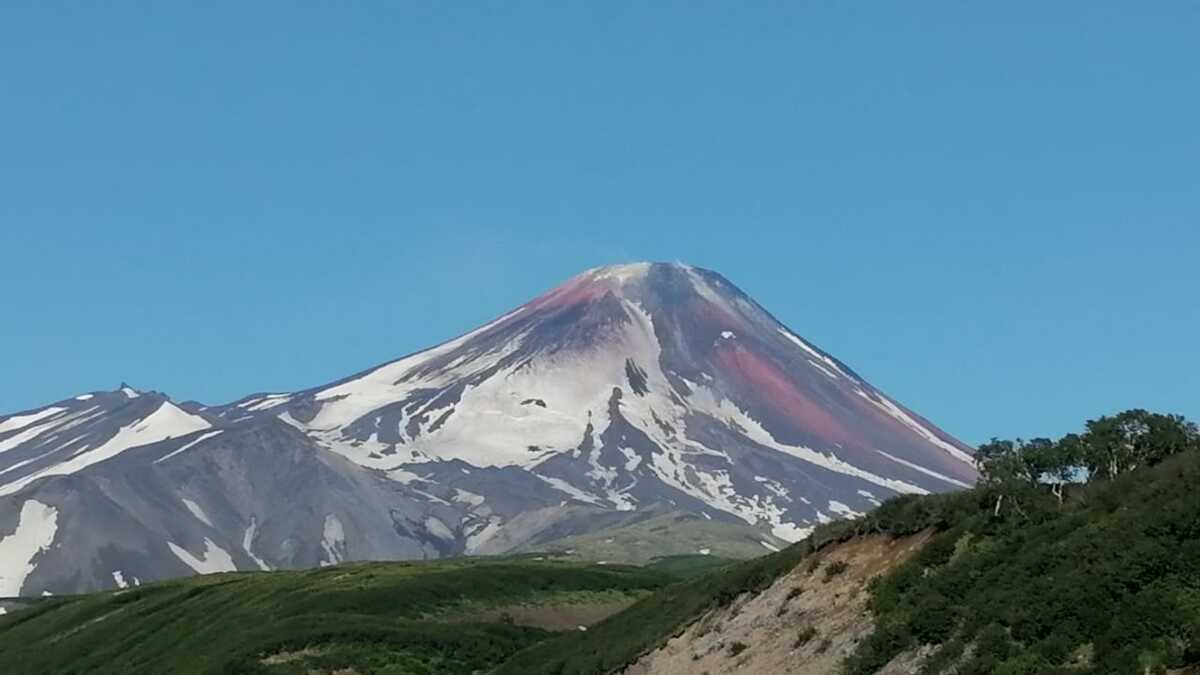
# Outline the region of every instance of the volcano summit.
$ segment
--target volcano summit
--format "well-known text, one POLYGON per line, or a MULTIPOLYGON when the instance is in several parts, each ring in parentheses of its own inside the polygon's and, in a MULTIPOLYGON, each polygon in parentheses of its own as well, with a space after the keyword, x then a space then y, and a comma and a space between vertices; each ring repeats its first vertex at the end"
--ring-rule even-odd
MULTIPOLYGON (((308 567, 362 559, 405 559, 562 548, 559 543, 615 533, 647 523, 696 525, 689 547, 713 540, 707 551, 740 539, 763 551, 803 537, 816 523, 864 512, 893 494, 945 491, 968 486, 976 479, 969 448, 864 381, 844 364, 792 332, 718 273, 678 264, 641 263, 592 269, 465 336, 324 386, 293 393, 256 394, 222 407, 172 403, 166 396, 123 387, 114 392, 95 392, 0 419, 0 596, 90 590, 197 572, 308 567)), ((676 552, 665 534, 658 549, 619 558, 676 552)))

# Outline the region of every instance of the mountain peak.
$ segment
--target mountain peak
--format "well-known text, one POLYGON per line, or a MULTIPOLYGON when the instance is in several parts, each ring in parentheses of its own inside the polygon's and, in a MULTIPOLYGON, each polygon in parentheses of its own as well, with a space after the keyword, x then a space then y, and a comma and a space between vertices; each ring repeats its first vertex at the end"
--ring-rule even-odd
POLYGON ((730 308, 730 303, 741 300, 748 307, 752 304, 744 294, 716 272, 678 262, 636 262, 595 267, 576 275, 523 306, 523 310, 558 310, 592 304, 610 295, 628 301, 653 314, 660 311, 695 310, 697 306, 694 301, 704 299, 705 303, 723 305, 717 313, 736 314, 741 311, 730 308))
POLYGON ((640 519, 668 509, 739 531, 738 540, 772 549, 805 536, 819 523, 865 512, 891 495, 966 488, 977 477, 967 448, 780 323, 761 306, 717 272, 678 263, 637 262, 590 269, 488 324, 448 342, 310 390, 249 396, 222 407, 175 406, 156 391, 125 386, 0 420, 0 512, 17 512, 28 499, 60 511, 58 547, 21 592, 103 586, 116 570, 147 579, 194 570, 307 566, 359 559, 501 553, 541 546, 565 532, 594 532, 620 519, 640 519), (112 542, 94 532, 136 532, 116 557, 109 555, 112 542), (83 491, 90 478, 105 489, 83 491), (114 513, 114 499, 129 511, 114 513))
POLYGON ((632 262, 601 266, 588 269, 572 277, 549 293, 582 289, 601 289, 610 290, 619 295, 623 295, 623 289, 627 286, 643 286, 649 283, 684 274, 693 268, 681 263, 653 262, 632 262))
POLYGON ((583 272, 581 276, 589 277, 594 280, 610 279, 616 279, 621 281, 644 278, 649 271, 655 266, 668 265, 668 263, 634 262, 595 267, 583 272))
POLYGON ((791 540, 832 515, 864 512, 882 496, 899 492, 927 492, 964 487, 975 478, 968 448, 877 390, 836 359, 796 335, 720 274, 680 263, 638 262, 592 268, 481 328, 436 347, 271 405, 333 449, 360 464, 387 471, 401 463, 429 465, 458 460, 475 467, 521 467, 558 486, 571 485, 576 500, 621 510, 661 501, 719 504, 718 510, 791 540), (772 507, 752 499, 769 483, 778 489, 772 507), (818 506, 798 498, 814 490, 835 497, 818 506))
POLYGON ((649 277, 685 273, 690 270, 700 270, 693 266, 680 262, 642 261, 607 265, 591 268, 578 275, 573 279, 584 279, 594 281, 614 280, 618 282, 639 281, 649 277))

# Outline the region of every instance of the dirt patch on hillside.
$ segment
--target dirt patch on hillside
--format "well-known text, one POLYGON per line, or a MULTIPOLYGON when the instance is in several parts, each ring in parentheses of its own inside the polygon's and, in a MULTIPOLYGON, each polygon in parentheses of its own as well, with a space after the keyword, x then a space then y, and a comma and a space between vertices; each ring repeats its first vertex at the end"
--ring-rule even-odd
POLYGON ((306 647, 306 648, 294 651, 283 651, 272 654, 260 659, 259 662, 264 665, 277 665, 289 663, 311 657, 319 656, 324 654, 327 650, 314 647, 306 647))
MULTIPOLYGON (((862 537, 831 547, 805 560, 759 595, 744 594, 728 606, 708 613, 660 648, 644 656, 624 671, 625 675, 677 675, 747 673, 805 675, 824 675, 837 672, 841 661, 874 627, 867 605, 866 583, 909 557, 930 538, 928 532, 900 539, 881 536, 862 537)), ((894 664, 883 671, 886 675, 903 675, 902 665, 894 664)))
POLYGON ((630 596, 595 602, 583 602, 548 605, 515 605, 495 607, 473 615, 461 617, 460 620, 491 622, 510 622, 516 625, 532 627, 553 631, 578 630, 581 626, 586 628, 627 608, 640 599, 641 595, 630 596))

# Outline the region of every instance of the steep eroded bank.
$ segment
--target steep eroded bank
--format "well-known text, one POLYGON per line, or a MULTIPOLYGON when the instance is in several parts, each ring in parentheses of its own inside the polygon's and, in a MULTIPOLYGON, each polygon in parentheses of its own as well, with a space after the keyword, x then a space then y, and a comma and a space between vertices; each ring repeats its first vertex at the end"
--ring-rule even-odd
MULTIPOLYGON (((802 560, 798 566, 758 595, 745 594, 729 605, 708 612, 663 646, 647 654, 625 670, 624 675, 678 675, 738 673, 821 675, 837 672, 843 659, 874 626, 869 608, 867 586, 871 579, 889 570, 915 553, 931 537, 928 532, 901 538, 873 534, 837 544, 802 560)), ((900 675, 899 664, 885 672, 900 675)))

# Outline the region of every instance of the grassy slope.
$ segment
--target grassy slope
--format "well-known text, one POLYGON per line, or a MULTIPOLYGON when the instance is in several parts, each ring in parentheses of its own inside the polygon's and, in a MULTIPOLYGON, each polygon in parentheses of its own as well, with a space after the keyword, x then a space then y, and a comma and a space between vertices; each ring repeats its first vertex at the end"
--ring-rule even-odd
POLYGON ((493 665, 519 650, 553 634, 496 620, 489 623, 472 622, 472 617, 509 605, 606 602, 617 596, 644 593, 667 584, 669 575, 632 567, 523 560, 458 560, 431 563, 374 563, 349 565, 299 572, 222 574, 157 583, 130 590, 57 599, 0 618, 0 648, 5 673, 132 672, 212 673, 223 672, 300 673, 354 666, 361 673, 467 673, 493 665), (300 657, 269 665, 261 662, 263 655, 306 650, 300 657))
POLYGON ((735 561, 714 556, 694 554, 696 555, 680 555, 659 557, 648 562, 644 567, 654 570, 663 572, 679 578, 687 578, 699 575, 719 567, 731 564, 735 561))
POLYGON ((671 512, 629 525, 622 525, 530 546, 530 551, 540 551, 577 560, 604 560, 642 565, 664 556, 694 555, 703 550, 718 558, 740 560, 759 557, 769 552, 762 541, 781 548, 787 543, 750 526, 706 519, 695 514, 671 512))

